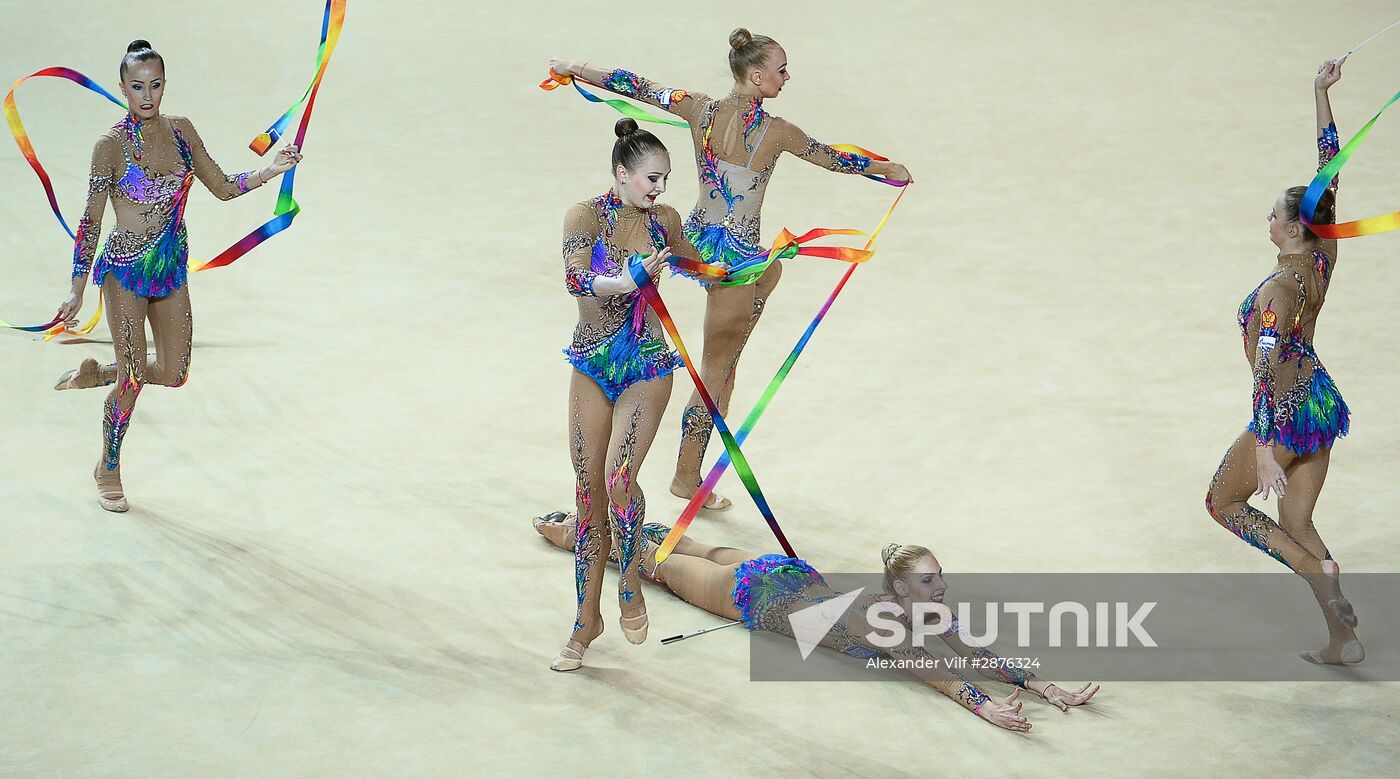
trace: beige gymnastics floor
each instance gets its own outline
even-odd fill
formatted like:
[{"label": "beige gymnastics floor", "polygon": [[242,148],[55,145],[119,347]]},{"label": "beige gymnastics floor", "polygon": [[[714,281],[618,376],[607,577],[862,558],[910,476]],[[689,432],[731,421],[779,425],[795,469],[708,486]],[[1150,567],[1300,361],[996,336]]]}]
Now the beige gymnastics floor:
[{"label": "beige gymnastics floor", "polygon": [[[716,94],[727,89],[725,36],[740,23],[782,40],[796,78],[771,108],[828,142],[855,142],[906,162],[918,178],[868,267],[860,270],[746,449],[798,549],[826,570],[870,570],[888,540],[930,544],[950,571],[1265,571],[1273,564],[1220,531],[1200,503],[1219,456],[1248,414],[1248,383],[1233,308],[1273,262],[1263,217],[1281,187],[1305,181],[1313,161],[1310,77],[1316,65],[1393,20],[1390,3],[1216,2],[914,3],[600,4],[353,3],[306,145],[297,225],[233,267],[195,277],[196,351],[189,385],[144,393],[124,453],[131,514],[100,512],[88,474],[98,450],[100,395],[50,391],[55,376],[108,344],[39,345],[18,334],[0,337],[0,773],[18,776],[318,776],[871,774],[1382,773],[1396,758],[1397,685],[1112,683],[1090,709],[1065,715],[1029,703],[1036,729],[1026,738],[998,732],[931,692],[910,686],[749,683],[746,639],[732,630],[672,647],[626,645],[613,625],[573,676],[548,671],[573,612],[569,558],[534,537],[528,517],[571,500],[561,355],[575,312],[559,281],[558,230],[563,209],[606,188],[611,112],[534,88],[551,54],[627,66],[663,81]],[[295,97],[308,75],[320,6],[310,0],[272,4],[32,4],[6,0],[0,78],[62,63],[111,83],[127,41],[149,37],[168,62],[167,112],[191,116],[226,169],[254,167],[244,144]],[[1395,367],[1396,234],[1346,243],[1317,342],[1354,411],[1354,433],[1338,448],[1317,523],[1349,570],[1396,571],[1400,379]],[[63,297],[70,251],[19,153],[0,147],[0,317],[39,320]],[[119,115],[67,83],[28,83],[19,105],[70,217],[78,211],[91,141]],[[786,227],[873,225],[892,191],[785,161],[770,192],[764,234]],[[746,357],[735,406],[747,408],[837,277],[838,267],[806,259],[791,266]],[[1354,56],[1333,96],[1344,137],[1397,88],[1400,31]],[[1400,129],[1386,119],[1345,178],[1343,213],[1358,216],[1396,207]],[[197,193],[188,215],[195,255],[208,256],[266,217],[270,192],[225,204]],[[696,523],[694,537],[767,551],[772,538],[746,502]],[[677,400],[642,477],[654,518],[669,522],[681,506],[665,492],[678,423]],[[671,597],[652,593],[653,637],[718,622]],[[686,212],[697,192],[682,130],[664,129],[678,170],[665,200]],[[664,289],[687,337],[698,347],[702,296],[672,281]]]}]

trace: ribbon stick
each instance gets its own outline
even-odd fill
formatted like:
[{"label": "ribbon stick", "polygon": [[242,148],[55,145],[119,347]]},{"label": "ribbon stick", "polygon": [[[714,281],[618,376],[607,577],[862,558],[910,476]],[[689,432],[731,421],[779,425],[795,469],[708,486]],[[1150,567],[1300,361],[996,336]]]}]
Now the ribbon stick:
[{"label": "ribbon stick", "polygon": [[1348,57],[1388,31],[1400,25],[1400,21],[1397,21],[1369,37],[1346,52],[1343,56],[1338,59],[1339,64],[1345,61]]},{"label": "ribbon stick", "polygon": [[712,417],[714,424],[742,482],[785,552],[791,557],[797,556],[780,527],[759,486],[750,466],[726,424],[717,406],[698,373],[695,361],[689,355],[671,317],[649,275],[637,257],[633,257],[628,266],[629,271],[649,306],[656,312],[682,359],[702,400]]},{"label": "ribbon stick", "polygon": [[[745,419],[735,437],[735,449],[741,446],[764,413],[789,374],[819,325],[860,263],[851,263],[841,278]],[[674,549],[732,461],[727,450],[713,466],[658,549],[656,560],[657,564],[665,560]],[[867,244],[867,249],[883,229],[908,189],[901,189],[894,201],[870,235]]]},{"label": "ribbon stick", "polygon": [[1369,134],[1373,126],[1383,113],[1400,98],[1400,92],[1397,92],[1346,144],[1333,159],[1318,172],[1308,187],[1300,203],[1299,212],[1301,220],[1318,236],[1325,239],[1340,239],[1380,233],[1400,228],[1400,211],[1338,224],[1313,224],[1312,220],[1316,215],[1317,206],[1324,190],[1352,156]]},{"label": "ribbon stick", "polygon": [[[343,27],[347,0],[327,0],[323,18],[321,40],[318,50],[318,64],[316,72],[306,94],[274,123],[267,132],[259,135],[249,147],[261,155],[273,141],[268,139],[266,147],[262,143],[262,138],[279,138],[291,116],[304,100],[305,107],[294,141],[298,149],[302,148],[321,83]],[[229,265],[269,238],[287,229],[301,210],[293,196],[296,167],[284,174],[272,218],[207,262],[191,261],[191,269],[196,272]]]}]

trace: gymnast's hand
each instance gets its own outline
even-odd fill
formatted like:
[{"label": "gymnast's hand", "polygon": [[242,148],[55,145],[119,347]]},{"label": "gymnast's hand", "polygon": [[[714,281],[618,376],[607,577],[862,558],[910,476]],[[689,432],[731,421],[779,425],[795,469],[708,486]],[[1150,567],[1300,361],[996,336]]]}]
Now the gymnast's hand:
[{"label": "gymnast's hand", "polygon": [[1073,693],[1065,691],[1052,683],[1046,686],[1042,694],[1044,700],[1066,712],[1070,706],[1078,706],[1088,702],[1100,688],[1098,684],[1087,683],[1079,690]]},{"label": "gymnast's hand", "polygon": [[1341,78],[1341,68],[1342,62],[1338,60],[1327,60],[1320,65],[1315,80],[1315,89],[1318,91],[1326,91]]},{"label": "gymnast's hand", "polygon": [[1254,494],[1259,495],[1267,499],[1271,488],[1280,499],[1284,497],[1287,478],[1274,455],[1271,446],[1256,446],[1256,460],[1257,488]]},{"label": "gymnast's hand", "polygon": [[[664,248],[643,258],[640,262],[648,277],[654,277],[666,263],[666,261],[671,255],[669,248]],[[636,288],[636,282],[632,280],[632,286],[628,291]],[[632,279],[630,272],[627,279]]]},{"label": "gymnast's hand", "polygon": [[913,183],[912,176],[906,167],[900,164],[891,162],[887,173],[887,177],[895,181],[902,181],[908,183]]},{"label": "gymnast's hand", "polygon": [[575,67],[572,62],[556,58],[551,58],[549,65],[550,70],[555,73],[561,75],[576,76]]},{"label": "gymnast's hand", "polygon": [[82,307],[84,294],[84,283],[86,275],[75,276],[73,289],[68,298],[61,304],[57,315],[65,326],[74,328],[77,324],[77,316]]},{"label": "gymnast's hand", "polygon": [[1003,729],[1020,732],[1028,732],[1031,728],[1030,723],[1020,713],[1023,703],[1016,701],[1020,692],[1019,688],[1002,700],[991,698],[983,702],[977,712],[980,717]]},{"label": "gymnast's hand", "polygon": [[259,177],[265,182],[289,170],[303,159],[298,147],[294,144],[288,144],[279,151],[271,164],[259,173]]}]

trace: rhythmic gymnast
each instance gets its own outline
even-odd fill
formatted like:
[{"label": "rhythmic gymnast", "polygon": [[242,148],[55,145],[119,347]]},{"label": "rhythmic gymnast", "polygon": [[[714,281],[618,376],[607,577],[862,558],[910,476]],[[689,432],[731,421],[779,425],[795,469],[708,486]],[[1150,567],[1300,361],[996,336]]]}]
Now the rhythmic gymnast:
[{"label": "rhythmic gymnast", "polygon": [[[89,272],[105,299],[116,361],[105,366],[90,358],[60,378],[54,389],[84,389],[115,384],[104,405],[102,454],[94,472],[101,508],[115,512],[128,511],[120,470],[120,450],[139,394],[146,385],[181,387],[187,379],[191,355],[192,317],[187,281],[188,242],[183,216],[194,177],[222,201],[232,199],[259,187],[296,165],[302,158],[296,145],[284,146],[271,164],[259,171],[227,176],[210,156],[189,119],[160,113],[166,82],[163,59],[144,39],[131,42],[120,64],[121,90],[130,109],[126,116],[98,139],[93,151],[86,208],[78,226],[74,250],[71,293],[58,312],[67,326],[76,325]],[[103,213],[110,199],[116,220],[99,255],[98,248]],[[155,361],[148,364],[146,330],[148,320],[154,337]]]},{"label": "rhythmic gymnast", "polygon": [[[1333,442],[1348,431],[1349,408],[1317,355],[1312,340],[1337,258],[1337,241],[1321,239],[1300,221],[1299,206],[1307,187],[1294,186],[1281,193],[1268,216],[1270,238],[1280,251],[1274,269],[1243,301],[1237,314],[1246,356],[1253,369],[1253,419],[1229,449],[1211,481],[1205,503],[1209,514],[1222,526],[1303,577],[1311,585],[1328,627],[1329,642],[1325,648],[1301,653],[1301,657],[1313,663],[1356,664],[1366,657],[1354,629],[1358,619],[1340,587],[1340,570],[1314,526],[1312,515],[1327,473]],[[1319,69],[1314,82],[1320,169],[1339,152],[1339,144],[1327,90],[1341,78],[1341,61],[1326,61]],[[1336,178],[1322,196],[1313,223],[1335,223]],[[1253,493],[1267,499],[1272,490],[1278,496],[1279,522],[1247,503]]]},{"label": "rhythmic gymnast", "polygon": [[579,318],[571,346],[564,351],[573,370],[569,402],[570,445],[576,480],[576,507],[579,518],[574,542],[577,607],[571,638],[550,667],[561,672],[580,667],[585,649],[604,630],[599,606],[604,567],[612,550],[621,564],[619,591],[622,632],[631,643],[644,642],[648,624],[637,568],[637,554],[646,501],[636,478],[655,435],[672,388],[672,372],[682,364],[664,342],[659,318],[649,307],[627,267],[638,260],[655,282],[671,253],[694,259],[698,252],[684,236],[678,212],[655,201],[665,191],[672,164],[664,144],[629,118],[617,121],[612,156],[613,185],[603,194],[570,207],[565,216],[563,243],[566,288],[578,301]]},{"label": "rhythmic gymnast", "polygon": [[[731,264],[760,252],[760,212],[768,184],[781,154],[787,152],[820,167],[846,174],[870,173],[901,181],[912,180],[905,166],[836,150],[811,138],[795,125],[765,111],[764,100],[776,98],[790,78],[785,51],[775,41],[740,28],[731,33],[728,60],[735,81],[729,94],[716,100],[700,93],[661,87],[629,71],[553,59],[549,67],[556,73],[576,77],[614,92],[657,106],[686,120],[691,127],[702,194],[684,226],[687,238],[700,250],[703,262]],[[708,294],[700,375],[722,414],[726,413],[740,354],[782,272],[781,263],[774,262],[760,276],[748,277],[743,284],[706,284]],[[671,493],[689,499],[701,483],[701,464],[714,423],[696,390],[682,415],[681,445]],[[712,493],[704,508],[725,509],[731,501]]]},{"label": "rhythmic gymnast", "polygon": [[[742,620],[748,630],[767,630],[792,638],[787,615],[841,595],[830,588],[819,572],[804,560],[773,554],[759,556],[735,548],[706,546],[686,537],[660,565],[655,564],[656,551],[670,527],[650,522],[642,529],[641,574],[689,603],[725,619]],[[908,641],[896,648],[877,647],[867,638],[873,629],[863,616],[877,600],[898,604],[906,615],[913,612],[912,603],[942,602],[946,588],[937,559],[923,546],[891,544],[883,550],[885,593],[859,597],[821,641],[821,645],[859,659],[891,657],[910,661],[910,673],[980,717],[1004,729],[1027,732],[1032,726],[1023,714],[1018,689],[1002,700],[993,698],[953,670],[940,667],[924,649]],[[955,626],[940,637],[961,657],[982,659],[976,666],[983,677],[1029,690],[1063,711],[1088,702],[1100,688],[1092,682],[1071,693],[1022,669],[995,662],[996,656],[985,649],[964,644]],[[575,544],[575,516],[557,512],[534,520],[535,529],[555,546],[569,551]]]}]

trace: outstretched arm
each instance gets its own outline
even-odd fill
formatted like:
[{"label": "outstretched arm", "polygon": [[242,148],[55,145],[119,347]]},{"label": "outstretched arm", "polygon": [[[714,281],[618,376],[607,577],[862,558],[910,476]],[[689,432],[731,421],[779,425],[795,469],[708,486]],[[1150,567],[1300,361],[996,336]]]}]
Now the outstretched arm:
[{"label": "outstretched arm", "polygon": [[[1328,60],[1321,65],[1315,79],[1315,93],[1318,159],[1318,171],[1332,160],[1341,149],[1329,99],[1328,89],[1341,78],[1341,62]],[[1338,179],[1334,177],[1330,185],[1334,192],[1338,185]]]},{"label": "outstretched arm", "polygon": [[877,161],[859,154],[839,151],[828,145],[815,140],[795,125],[785,120],[780,120],[780,141],[782,150],[790,153],[812,164],[837,172],[849,174],[871,174],[885,176],[896,181],[913,181],[909,171],[899,163]]},{"label": "outstretched arm", "polygon": [[1086,684],[1079,691],[1072,693],[1036,676],[1028,670],[1014,667],[985,647],[974,647],[964,643],[955,627],[942,635],[945,643],[960,656],[971,660],[980,675],[991,680],[1012,684],[1031,691],[1064,711],[1070,706],[1078,706],[1088,701],[1099,689],[1098,685]]},{"label": "outstretched arm", "polygon": [[679,116],[687,121],[691,121],[695,108],[700,101],[696,99],[695,94],[684,90],[660,86],[646,78],[625,69],[611,69],[585,63],[578,63],[554,58],[550,63],[551,70],[562,75],[569,75],[618,94],[644,102]]},{"label": "outstretched arm", "polygon": [[260,170],[245,172],[230,176],[226,174],[208,152],[193,125],[186,117],[174,118],[175,127],[189,146],[194,173],[209,191],[222,200],[232,199],[259,187],[292,167],[300,161],[300,151],[291,144],[279,151],[272,164]]},{"label": "outstretched arm", "polygon": [[[1340,152],[1339,140],[1330,103],[1328,91],[1341,77],[1341,61],[1326,61],[1321,65],[1314,82],[1315,92],[1318,159],[1318,170],[1320,170]],[[1331,257],[1336,257],[1337,251],[1336,239],[1323,240],[1322,250]],[[1335,199],[1339,186],[1339,176],[1334,176],[1329,185]]]}]

